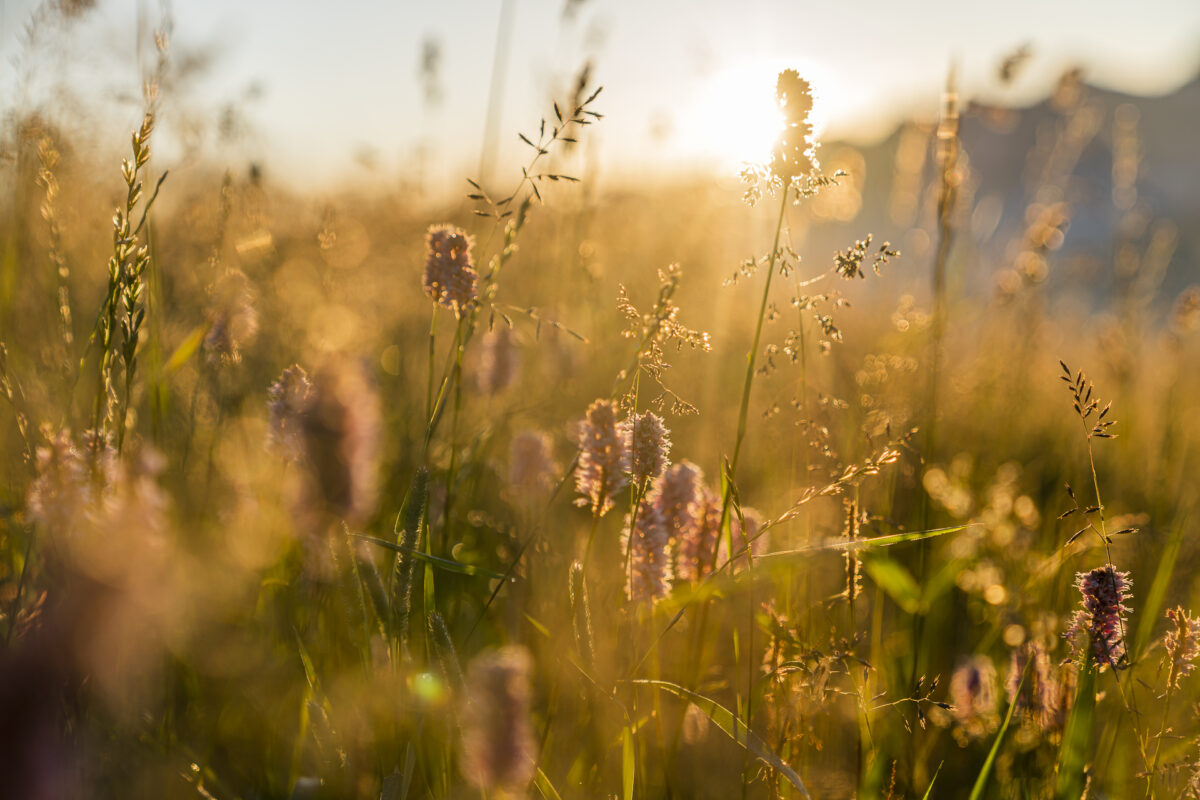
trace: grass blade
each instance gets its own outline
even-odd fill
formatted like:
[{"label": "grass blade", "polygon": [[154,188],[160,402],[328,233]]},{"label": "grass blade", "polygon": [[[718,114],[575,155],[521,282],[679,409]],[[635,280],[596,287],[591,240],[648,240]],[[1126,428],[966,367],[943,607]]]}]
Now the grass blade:
[{"label": "grass blade", "polygon": [[636,763],[632,728],[628,724],[623,727],[622,734],[622,772],[623,800],[633,800],[636,771]]},{"label": "grass blade", "polygon": [[1075,699],[1064,731],[1059,768],[1054,797],[1076,800],[1082,796],[1085,783],[1084,769],[1092,731],[1092,724],[1095,708],[1095,682],[1096,670],[1087,663],[1080,672]]},{"label": "grass blade", "polygon": [[992,746],[976,780],[968,800],[979,800],[983,795],[992,768],[1007,730],[1010,724],[1022,690],[1033,662],[1032,657],[1027,663],[1020,682],[1000,728],[997,733]]},{"label": "grass blade", "polygon": [[876,584],[902,609],[909,614],[915,614],[923,609],[921,588],[908,570],[898,562],[890,558],[878,557],[863,560],[864,567]]},{"label": "grass blade", "polygon": [[406,554],[442,570],[472,576],[479,576],[504,580],[503,574],[473,565],[431,555],[417,549],[410,548],[376,537],[359,534],[354,534],[356,537],[393,551]]},{"label": "grass blade", "polygon": [[926,791],[923,796],[923,800],[929,800],[932,794],[932,791],[941,769],[945,762],[943,761],[939,763],[939,764],[932,779],[931,779]]},{"label": "grass blade", "polygon": [[545,800],[562,800],[561,796],[557,791],[542,769],[538,766],[534,778],[534,784]]},{"label": "grass blade", "polygon": [[690,691],[676,684],[665,681],[642,679],[630,681],[632,684],[648,686],[662,690],[695,704],[713,722],[738,744],[781,774],[798,790],[803,798],[810,798],[805,786],[799,775],[777,755],[773,752],[763,740],[747,728],[744,722],[733,715],[730,711],[711,699]]}]

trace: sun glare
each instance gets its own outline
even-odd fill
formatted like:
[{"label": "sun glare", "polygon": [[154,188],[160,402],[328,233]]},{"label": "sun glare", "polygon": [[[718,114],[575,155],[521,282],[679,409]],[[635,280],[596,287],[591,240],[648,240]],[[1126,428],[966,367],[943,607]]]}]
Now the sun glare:
[{"label": "sun glare", "polygon": [[772,147],[782,127],[782,119],[775,100],[776,75],[784,68],[794,68],[813,85],[815,100],[812,119],[818,137],[822,133],[827,117],[826,93],[828,84],[821,72],[803,64],[777,63],[750,63],[727,68],[714,75],[700,94],[681,131],[682,147],[702,158],[716,159],[733,168],[745,162],[762,162],[769,159]]}]

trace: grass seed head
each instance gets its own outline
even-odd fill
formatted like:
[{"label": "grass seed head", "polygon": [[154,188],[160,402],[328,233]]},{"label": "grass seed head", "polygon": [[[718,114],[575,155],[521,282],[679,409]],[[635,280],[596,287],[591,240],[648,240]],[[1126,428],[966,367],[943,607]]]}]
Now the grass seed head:
[{"label": "grass seed head", "polygon": [[1200,654],[1200,619],[1192,616],[1189,611],[1180,606],[1166,610],[1166,617],[1173,626],[1164,637],[1164,647],[1169,668],[1169,689],[1177,689],[1181,679],[1195,670],[1195,660]]},{"label": "grass seed head", "polygon": [[791,69],[779,73],[776,90],[777,102],[783,118],[784,127],[776,144],[772,157],[771,170],[778,176],[787,180],[807,176],[819,169],[816,154],[817,145],[809,116],[813,106],[813,98],[810,84]]}]

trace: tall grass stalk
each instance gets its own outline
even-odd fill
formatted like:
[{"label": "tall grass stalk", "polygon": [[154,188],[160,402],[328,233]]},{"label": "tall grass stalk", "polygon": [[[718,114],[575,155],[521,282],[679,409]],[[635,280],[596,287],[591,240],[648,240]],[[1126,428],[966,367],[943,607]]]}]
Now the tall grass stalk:
[{"label": "tall grass stalk", "polygon": [[[938,180],[937,220],[937,243],[932,272],[932,290],[934,305],[931,322],[930,365],[928,392],[928,409],[923,452],[923,466],[927,466],[937,458],[937,424],[944,341],[947,319],[946,278],[949,258],[955,235],[953,219],[958,203],[959,112],[956,85],[956,69],[951,66],[942,100],[942,110],[936,137]],[[924,615],[915,614],[912,623],[912,662],[909,680],[913,684],[922,668]],[[917,581],[923,585],[926,578],[929,543],[922,540],[918,547]],[[931,528],[931,500],[926,492],[921,492],[921,529]]]}]

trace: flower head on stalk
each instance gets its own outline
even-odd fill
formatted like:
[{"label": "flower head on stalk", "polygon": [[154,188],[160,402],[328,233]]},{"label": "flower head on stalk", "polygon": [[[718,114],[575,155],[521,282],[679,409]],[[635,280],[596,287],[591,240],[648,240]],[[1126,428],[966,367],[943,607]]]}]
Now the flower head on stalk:
[{"label": "flower head on stalk", "polygon": [[622,424],[622,432],[629,439],[630,453],[629,469],[634,482],[639,485],[660,475],[669,463],[668,456],[671,446],[669,433],[662,418],[652,412],[648,411],[639,415],[633,415]]},{"label": "flower head on stalk", "polygon": [[631,601],[654,600],[669,594],[672,575],[669,550],[670,537],[661,513],[653,504],[643,507],[631,527],[631,519],[627,516],[622,537],[625,551],[630,564],[630,570],[626,578],[626,594]]},{"label": "flower head on stalk", "polygon": [[1098,667],[1109,666],[1115,670],[1126,668],[1128,664],[1125,640],[1125,617],[1128,611],[1125,601],[1131,597],[1128,590],[1131,584],[1128,572],[1117,571],[1113,565],[1109,564],[1086,573],[1077,573],[1076,586],[1081,591],[1083,609],[1076,612],[1066,636],[1073,641],[1080,654],[1086,647]]},{"label": "flower head on stalk", "polygon": [[1180,679],[1191,673],[1195,668],[1195,661],[1200,655],[1200,618],[1193,617],[1188,610],[1180,606],[1166,610],[1166,617],[1173,627],[1169,630],[1164,639],[1164,648],[1169,670],[1169,689],[1178,689]]},{"label": "flower head on stalk", "polygon": [[528,651],[521,647],[510,646],[478,657],[471,663],[466,676],[466,701],[463,715],[461,768],[464,775],[474,785],[482,789],[513,793],[521,792],[532,778],[536,767],[536,745],[530,723],[530,681],[531,661]]},{"label": "flower head on stalk", "polygon": [[954,718],[966,739],[976,738],[990,732],[995,726],[997,703],[996,686],[997,674],[991,659],[982,655],[977,655],[960,664],[953,674],[949,688]]},{"label": "flower head on stalk", "polygon": [[1046,732],[1061,725],[1060,713],[1062,688],[1052,668],[1049,657],[1042,645],[1033,640],[1013,649],[1005,687],[1009,703],[1014,703],[1024,719]]},{"label": "flower head on stalk", "polygon": [[612,508],[616,494],[626,485],[630,460],[628,433],[617,423],[615,403],[606,399],[598,399],[588,408],[586,418],[580,427],[579,440],[580,454],[576,471],[576,490],[582,496],[576,500],[576,505],[589,508],[595,516],[602,516]]},{"label": "flower head on stalk", "polygon": [[776,98],[783,122],[783,129],[773,149],[771,167],[773,173],[783,179],[789,181],[807,176],[819,169],[816,154],[817,145],[809,116],[813,106],[812,86],[794,70],[781,71],[778,77],[776,91]]},{"label": "flower head on stalk", "polygon": [[471,262],[472,240],[465,232],[453,225],[432,226],[426,234],[427,254],[424,278],[424,292],[436,303],[460,313],[474,303],[477,295],[477,274]]}]

